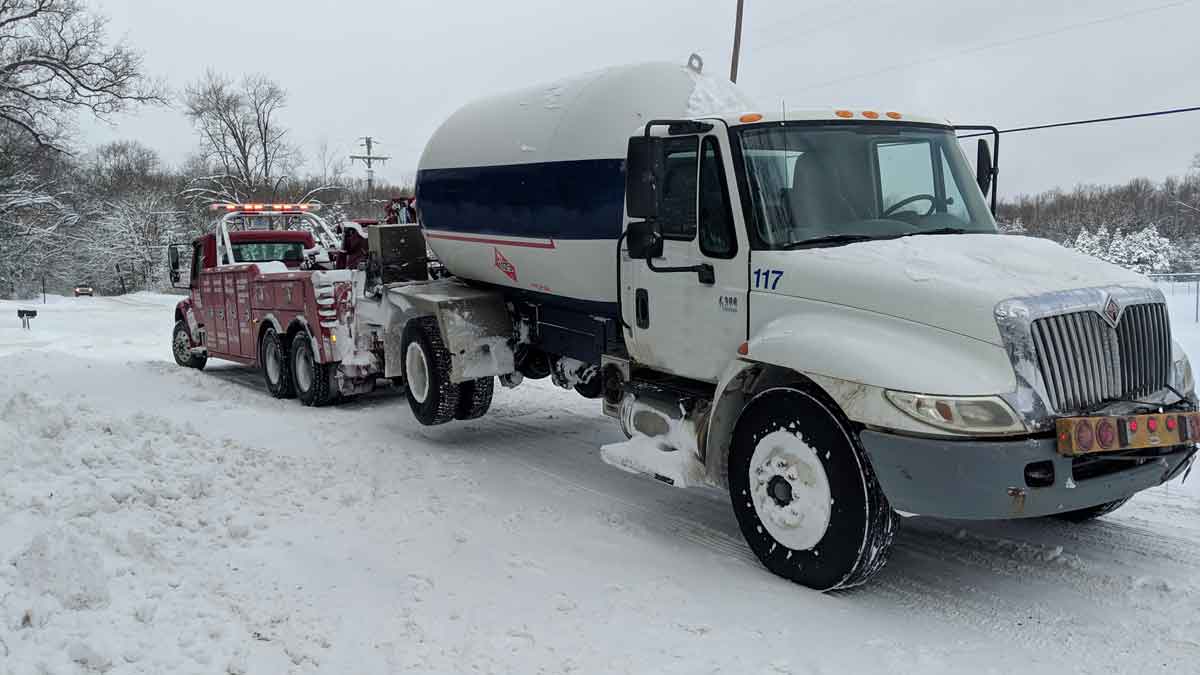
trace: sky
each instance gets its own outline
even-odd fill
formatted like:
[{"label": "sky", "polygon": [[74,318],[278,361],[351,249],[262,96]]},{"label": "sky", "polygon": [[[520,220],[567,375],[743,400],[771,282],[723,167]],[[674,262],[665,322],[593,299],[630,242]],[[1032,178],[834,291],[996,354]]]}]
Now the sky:
[{"label": "sky", "polygon": [[[508,0],[504,2],[469,0],[337,0],[206,0],[202,2],[164,2],[160,0],[91,0],[111,19],[110,32],[144,52],[146,69],[178,92],[209,69],[235,77],[261,72],[276,80],[291,93],[284,119],[296,141],[310,158],[323,140],[346,156],[356,151],[359,137],[370,135],[382,141],[375,151],[393,157],[378,176],[398,182],[412,179],[423,145],[441,121],[470,100],[612,65],[645,61],[685,62],[693,51],[705,59],[705,72],[728,74],[736,0]],[[1002,128],[1200,105],[1199,0],[1016,0],[1012,2],[921,0],[746,0],[739,86],[765,110],[816,106],[861,107],[927,113],[962,124],[993,124]],[[1010,135],[1003,137],[999,182],[1001,197],[1081,184],[1122,182],[1134,177],[1161,178],[1185,173],[1200,147],[1200,113]],[[85,146],[128,137],[151,145],[169,164],[179,164],[197,145],[197,136],[177,106],[115,117],[110,125],[82,119],[78,135]]]}]

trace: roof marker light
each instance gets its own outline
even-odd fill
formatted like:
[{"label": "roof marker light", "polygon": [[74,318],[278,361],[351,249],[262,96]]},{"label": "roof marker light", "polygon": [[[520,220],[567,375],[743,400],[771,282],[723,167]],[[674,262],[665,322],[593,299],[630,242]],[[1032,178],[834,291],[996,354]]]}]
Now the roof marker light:
[{"label": "roof marker light", "polygon": [[837,110],[834,114],[838,117],[845,118],[849,118],[853,117],[853,113],[848,110]]},{"label": "roof marker light", "polygon": [[888,112],[885,113],[887,117],[894,120],[898,120],[902,119],[902,115],[897,112]]},{"label": "roof marker light", "polygon": [[863,111],[862,113],[863,117],[870,119],[879,119],[879,113],[874,111]]},{"label": "roof marker light", "polygon": [[743,123],[752,123],[760,121],[763,119],[763,115],[756,113],[748,113],[743,115],[738,119]]}]

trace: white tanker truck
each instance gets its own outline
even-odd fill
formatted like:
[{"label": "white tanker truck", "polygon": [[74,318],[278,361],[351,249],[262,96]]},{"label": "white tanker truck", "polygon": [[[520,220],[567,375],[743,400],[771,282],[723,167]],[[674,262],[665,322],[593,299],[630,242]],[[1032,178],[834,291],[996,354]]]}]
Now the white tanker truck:
[{"label": "white tanker truck", "polygon": [[980,520],[1056,515],[1079,521],[1102,514],[1189,469],[1200,433],[1191,368],[1171,336],[1163,295],[1145,278],[1043,240],[999,234],[984,195],[995,190],[993,148],[980,140],[976,172],[971,171],[948,122],[885,108],[767,112],[746,101],[730,83],[702,75],[696,57],[689,65],[649,64],[617,68],[477,102],[450,116],[427,144],[417,175],[418,219],[429,246],[454,278],[396,285],[387,292],[398,313],[381,320],[387,375],[403,375],[414,414],[425,425],[452,421],[480,380],[515,386],[524,378],[549,378],[599,400],[632,440],[603,450],[605,461],[679,487],[705,485],[726,489],[746,540],[769,571],[824,591],[862,583],[883,566],[900,513]]}]

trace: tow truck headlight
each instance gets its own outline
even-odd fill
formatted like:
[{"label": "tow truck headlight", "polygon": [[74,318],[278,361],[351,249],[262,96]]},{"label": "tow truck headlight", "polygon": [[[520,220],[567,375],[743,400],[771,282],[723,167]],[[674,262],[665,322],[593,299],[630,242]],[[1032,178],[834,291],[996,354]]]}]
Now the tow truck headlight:
[{"label": "tow truck headlight", "polygon": [[905,392],[887,391],[886,396],[898,409],[916,420],[940,428],[962,433],[989,434],[1021,433],[1028,430],[1006,401],[998,397],[960,397],[925,395]]}]

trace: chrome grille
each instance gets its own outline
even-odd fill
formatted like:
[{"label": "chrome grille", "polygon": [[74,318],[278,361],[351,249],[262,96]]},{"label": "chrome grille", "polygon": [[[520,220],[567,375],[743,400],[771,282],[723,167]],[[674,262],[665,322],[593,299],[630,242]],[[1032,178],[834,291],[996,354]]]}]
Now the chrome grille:
[{"label": "chrome grille", "polygon": [[1166,386],[1170,367],[1170,330],[1165,304],[1153,303],[1127,306],[1115,330],[1095,311],[1083,311],[1047,317],[1032,322],[1032,336],[1039,367],[1051,406],[1059,412],[1084,410],[1107,401],[1147,396]]},{"label": "chrome grille", "polygon": [[1140,397],[1149,395],[1161,389],[1167,384],[1171,365],[1171,346],[1168,313],[1164,304],[1141,304],[1131,306],[1126,309],[1117,328],[1117,332],[1120,344],[1121,370],[1125,386],[1125,397]]}]

